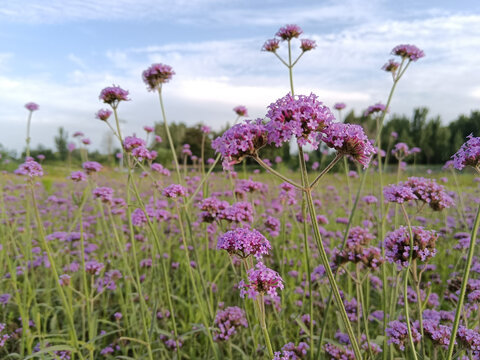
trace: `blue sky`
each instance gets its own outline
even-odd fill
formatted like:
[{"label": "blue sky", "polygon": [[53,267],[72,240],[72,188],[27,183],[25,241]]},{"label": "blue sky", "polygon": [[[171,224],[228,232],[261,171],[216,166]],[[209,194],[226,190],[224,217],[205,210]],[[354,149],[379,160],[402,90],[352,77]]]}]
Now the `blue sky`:
[{"label": "blue sky", "polygon": [[165,100],[169,121],[202,122],[218,128],[234,118],[232,108],[240,104],[248,106],[251,117],[262,117],[268,104],[289,91],[286,69],[270,54],[259,51],[265,40],[272,37],[278,28],[288,23],[296,23],[304,29],[304,36],[318,41],[318,48],[304,56],[295,69],[296,93],[315,93],[329,106],[341,100],[358,113],[372,103],[385,101],[392,79],[379,69],[390,57],[389,52],[398,43],[412,43],[425,50],[426,57],[413,65],[402,80],[392,106],[392,113],[411,114],[413,107],[426,105],[446,122],[480,107],[480,1],[394,1],[364,0],[330,1],[150,0],[18,0],[0,2],[0,143],[10,149],[21,150],[24,145],[27,111],[22,107],[27,101],[37,102],[41,108],[34,116],[32,127],[32,144],[51,146],[58,127],[63,126],[71,134],[79,129],[93,140],[92,148],[104,149],[106,126],[94,118],[94,113],[103,106],[98,100],[99,90],[114,83],[130,91],[132,101],[121,104],[119,111],[125,122],[124,133],[141,133],[142,125],[151,125],[160,119],[157,97],[147,91],[141,80],[141,72],[153,62],[162,62],[172,66],[177,74],[165,88]]}]

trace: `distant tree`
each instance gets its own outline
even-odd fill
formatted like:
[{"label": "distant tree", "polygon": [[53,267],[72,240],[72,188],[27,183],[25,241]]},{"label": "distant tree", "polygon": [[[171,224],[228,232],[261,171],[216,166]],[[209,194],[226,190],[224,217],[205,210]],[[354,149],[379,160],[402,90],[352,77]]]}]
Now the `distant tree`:
[{"label": "distant tree", "polygon": [[58,156],[63,162],[67,159],[68,153],[67,142],[68,144],[68,134],[64,129],[63,127],[59,127],[58,130],[58,135],[54,137],[54,140]]}]

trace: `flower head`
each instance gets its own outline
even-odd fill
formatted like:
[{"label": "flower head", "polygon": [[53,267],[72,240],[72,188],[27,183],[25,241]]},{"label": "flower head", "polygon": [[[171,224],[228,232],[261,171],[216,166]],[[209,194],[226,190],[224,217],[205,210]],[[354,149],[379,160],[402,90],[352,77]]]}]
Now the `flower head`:
[{"label": "flower head", "polygon": [[261,233],[254,229],[244,228],[237,228],[227,232],[220,236],[216,248],[226,250],[230,255],[234,254],[242,258],[245,258],[252,255],[259,259],[264,255],[268,255],[271,248],[271,246],[269,242]]},{"label": "flower head", "polygon": [[386,201],[391,202],[399,203],[399,204],[418,199],[414,193],[411,187],[401,184],[397,185],[393,184],[393,185],[384,186],[383,193]]},{"label": "flower head", "polygon": [[107,87],[102,90],[100,94],[99,99],[108,104],[112,106],[112,108],[116,108],[118,105],[120,101],[127,101],[131,100],[128,97],[129,93],[128,91],[123,89],[118,86],[113,85],[112,87]]},{"label": "flower head", "polygon": [[371,156],[376,153],[376,152],[372,144],[365,134],[361,125],[340,123],[334,123],[327,128],[325,132],[326,134],[324,141],[328,146],[335,149],[341,154],[348,155],[365,167],[367,167],[370,161]]},{"label": "flower head", "polygon": [[[411,246],[410,236],[408,227],[402,226],[398,229],[390,232],[386,235],[384,243],[385,249],[385,256],[388,261],[392,263],[396,263],[399,267],[407,267],[409,262]],[[412,227],[413,239],[413,243],[412,260],[425,261],[436,255],[436,250],[435,246],[438,235],[433,231],[425,230],[423,227],[417,226]]]},{"label": "flower head", "polygon": [[32,112],[37,110],[39,109],[39,105],[33,102],[28,102],[30,103],[25,104],[25,108],[30,111]]},{"label": "flower head", "polygon": [[112,188],[108,187],[99,187],[95,189],[94,189],[92,193],[94,198],[96,199],[100,199],[102,202],[106,203],[110,203],[113,201],[113,197],[114,191]]},{"label": "flower head", "polygon": [[[388,337],[388,344],[395,344],[401,351],[405,350],[405,346],[408,339],[408,328],[406,323],[396,320],[389,323],[385,331]],[[416,343],[420,342],[421,338],[421,335],[415,327],[411,326],[413,342]]]},{"label": "flower head", "polygon": [[265,127],[262,123],[261,118],[254,121],[248,120],[244,123],[234,125],[223,134],[212,142],[212,148],[218,153],[222,155],[224,167],[226,168],[231,165],[239,163],[247,156],[255,155],[258,149],[262,148],[267,142],[267,136]]},{"label": "flower head", "polygon": [[315,149],[317,149],[321,138],[321,133],[333,122],[334,117],[329,108],[321,102],[317,100],[318,97],[312,93],[308,96],[303,95],[293,96],[289,94],[273,103],[269,105],[267,116],[270,120],[265,126],[268,132],[268,142],[273,143],[278,147],[287,142],[295,135],[300,145],[310,144]]},{"label": "flower head", "polygon": [[81,171],[73,171],[70,175],[69,177],[72,181],[77,182],[86,181],[87,179],[87,177],[85,173]]},{"label": "flower head", "polygon": [[234,107],[233,110],[238,116],[242,116],[244,117],[248,116],[248,111],[246,107],[242,105],[241,105]]},{"label": "flower head", "polygon": [[290,40],[294,38],[298,38],[303,32],[303,30],[297,25],[291,24],[287,24],[279,29],[276,34],[278,37],[285,41],[286,40]]},{"label": "flower head", "polygon": [[236,306],[232,307],[228,307],[224,310],[218,311],[214,321],[216,326],[218,330],[214,332],[214,341],[225,341],[229,340],[229,338],[237,333],[237,328],[244,327],[248,327],[248,324],[244,310]]},{"label": "flower head", "polygon": [[277,289],[284,289],[283,280],[277,272],[265,266],[262,262],[258,262],[254,268],[249,269],[247,273],[248,279],[248,283],[246,283],[242,280],[238,285],[240,289],[240,295],[243,299],[247,294],[249,298],[254,299],[261,294],[267,294],[273,297],[277,297]]},{"label": "flower head", "polygon": [[145,132],[150,133],[154,132],[155,128],[154,130],[154,127],[150,126],[145,126],[143,127],[144,131],[147,131]]},{"label": "flower head", "polygon": [[471,134],[467,137],[468,139],[461,147],[453,156],[453,166],[458,170],[462,170],[466,166],[470,166],[476,168],[480,165],[480,137],[475,137]]},{"label": "flower head", "polygon": [[99,119],[103,121],[107,121],[110,116],[111,116],[112,113],[113,112],[107,109],[100,109],[95,115],[97,119]]},{"label": "flower head", "polygon": [[378,112],[382,112],[386,111],[386,106],[380,103],[377,103],[377,104],[369,106],[367,109],[366,111],[365,109],[364,116],[366,117],[372,114],[374,114]]},{"label": "flower head", "polygon": [[142,73],[143,80],[146,84],[149,91],[154,91],[158,89],[162,84],[167,82],[171,80],[171,79],[175,73],[171,66],[163,64],[157,63],[158,64],[153,64],[147,69]]},{"label": "flower head", "polygon": [[397,62],[393,59],[389,59],[389,61],[382,66],[382,70],[387,71],[385,72],[390,72],[394,74],[398,69],[400,65],[401,64]]},{"label": "flower head", "polygon": [[414,45],[404,44],[400,44],[402,45],[397,45],[392,51],[392,55],[396,55],[402,57],[403,59],[407,59],[411,61],[416,61],[421,58],[425,56],[424,52],[418,48]]},{"label": "flower head", "polygon": [[262,48],[262,51],[273,52],[274,54],[279,47],[279,40],[277,39],[268,39],[264,44]]},{"label": "flower head", "polygon": [[334,105],[334,109],[339,111],[344,109],[346,106],[346,104],[344,103],[335,103]]},{"label": "flower head", "polygon": [[14,173],[18,175],[22,175],[27,176],[30,178],[37,177],[41,177],[44,175],[43,171],[42,166],[30,157],[27,157],[26,161],[18,167],[18,168]]},{"label": "flower head", "polygon": [[100,171],[103,167],[102,165],[97,162],[93,161],[87,161],[82,164],[83,169],[86,171],[87,175],[92,173]]},{"label": "flower head", "polygon": [[314,40],[306,39],[301,39],[301,43],[300,47],[303,52],[309,51],[315,49],[316,47],[317,46],[315,41]]},{"label": "flower head", "polygon": [[162,194],[168,198],[171,198],[184,197],[187,195],[187,191],[183,186],[176,184],[172,184],[163,189]]}]

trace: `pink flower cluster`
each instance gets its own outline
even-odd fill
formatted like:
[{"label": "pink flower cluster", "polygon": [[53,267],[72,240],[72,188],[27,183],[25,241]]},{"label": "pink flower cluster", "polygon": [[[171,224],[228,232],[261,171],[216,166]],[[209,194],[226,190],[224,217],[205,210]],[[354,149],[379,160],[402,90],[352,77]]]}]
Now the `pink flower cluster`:
[{"label": "pink flower cluster", "polygon": [[480,137],[475,137],[471,134],[467,137],[468,139],[461,147],[453,156],[453,165],[456,169],[461,170],[466,166],[470,166],[474,168],[478,168],[480,163]]},{"label": "pink flower cluster", "polygon": [[[286,41],[290,42],[292,39],[297,38],[304,32],[298,25],[292,24],[287,24],[279,29],[276,34],[275,33],[276,38],[270,39],[265,42],[262,48],[262,51],[272,52],[276,52],[279,47],[280,41]],[[303,52],[310,51],[316,47],[316,41],[309,39],[300,39],[301,43],[300,48]]]},{"label": "pink flower cluster", "polygon": [[167,82],[171,80],[171,79],[175,73],[171,66],[159,63],[153,64],[147,69],[142,73],[143,80],[147,86],[149,91],[154,91],[158,89],[162,84]]},{"label": "pink flower cluster", "polygon": [[231,255],[236,255],[243,259],[251,255],[255,256],[255,258],[260,259],[265,255],[268,255],[271,248],[269,241],[258,231],[254,229],[244,228],[236,228],[236,229],[226,232],[218,238],[217,249],[222,249],[227,251]]},{"label": "pink flower cluster", "polygon": [[232,307],[228,307],[224,310],[218,311],[214,321],[217,328],[219,329],[214,332],[214,341],[228,341],[231,337],[237,333],[237,329],[242,326],[246,328],[248,327],[248,324],[244,310],[236,306]]},{"label": "pink flower cluster", "polygon": [[110,116],[112,115],[112,111],[111,111],[107,109],[100,109],[95,115],[97,119],[99,119],[103,121],[107,121]]},{"label": "pink flower cluster", "polygon": [[129,101],[130,99],[128,98],[129,92],[115,85],[111,87],[107,87],[102,90],[99,96],[99,99],[108,104],[112,106],[112,108],[116,108],[118,105],[120,101]]},{"label": "pink flower cluster", "polygon": [[397,45],[392,51],[392,55],[396,55],[402,57],[403,59],[407,59],[410,61],[416,61],[421,58],[425,56],[424,52],[414,45],[406,44],[400,44],[402,45]]},{"label": "pink flower cluster", "polygon": [[163,189],[162,194],[168,198],[172,198],[185,197],[187,194],[187,190],[182,186],[178,184],[172,184]]},{"label": "pink flower cluster", "polygon": [[242,280],[240,282],[238,286],[240,290],[240,295],[243,299],[247,294],[249,298],[254,299],[260,294],[264,295],[265,294],[269,295],[274,298],[277,296],[277,289],[284,289],[283,280],[277,272],[265,266],[262,262],[258,262],[255,266],[255,268],[249,269],[247,273],[248,283]]},{"label": "pink flower cluster", "polygon": [[248,116],[248,111],[246,107],[242,105],[241,105],[234,107],[233,110],[238,116]]},{"label": "pink flower cluster", "polygon": [[32,112],[37,110],[39,109],[39,105],[33,102],[28,102],[30,103],[25,104],[25,108],[30,111]]},{"label": "pink flower cluster", "polygon": [[17,175],[20,175],[27,176],[30,178],[38,177],[42,177],[44,175],[42,166],[38,163],[32,158],[28,157],[24,163],[18,166],[20,167],[13,172]]},{"label": "pink flower cluster", "polygon": [[93,161],[87,161],[82,164],[83,169],[86,171],[87,175],[100,171],[103,167],[102,165],[97,162]]}]

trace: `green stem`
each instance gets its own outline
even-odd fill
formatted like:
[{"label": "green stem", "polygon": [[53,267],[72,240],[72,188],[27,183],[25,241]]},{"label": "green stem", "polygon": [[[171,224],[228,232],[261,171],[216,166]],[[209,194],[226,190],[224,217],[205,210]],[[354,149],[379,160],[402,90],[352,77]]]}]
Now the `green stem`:
[{"label": "green stem", "polygon": [[32,115],[33,111],[30,111],[29,114],[27,122],[26,147],[26,157],[29,157],[30,155],[30,139],[31,141],[30,134],[30,128]]},{"label": "green stem", "polygon": [[458,330],[465,295],[471,267],[477,235],[478,229],[480,222],[480,206],[478,207],[476,216],[473,228],[472,227],[471,238],[467,258],[467,262],[464,271],[462,283],[457,305],[454,323],[453,324],[448,352],[447,360],[451,360],[452,358],[456,335]]}]

